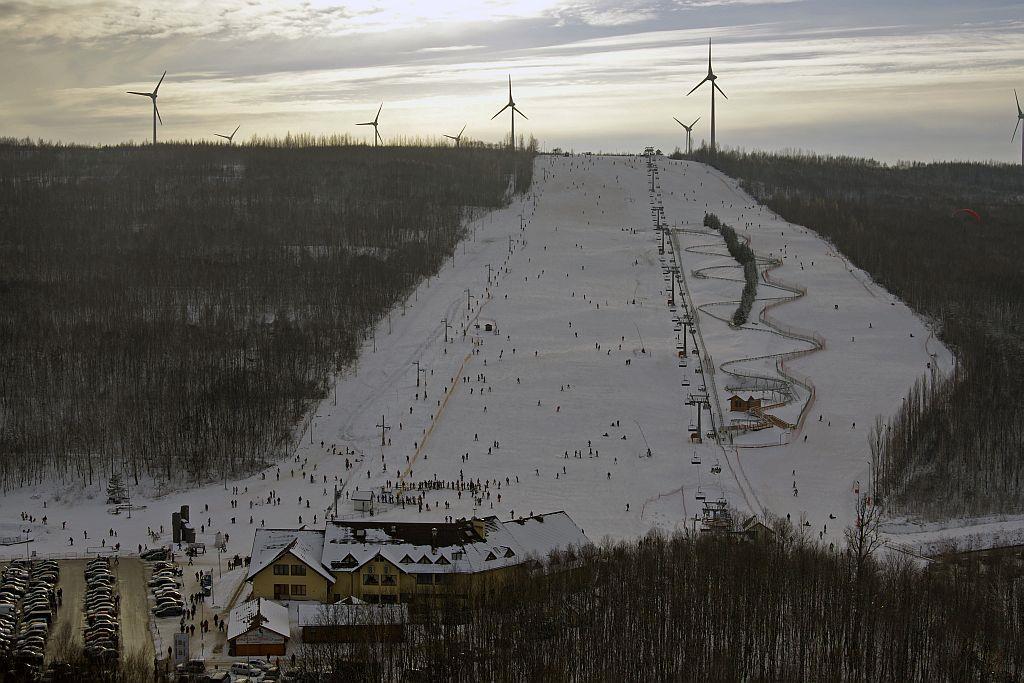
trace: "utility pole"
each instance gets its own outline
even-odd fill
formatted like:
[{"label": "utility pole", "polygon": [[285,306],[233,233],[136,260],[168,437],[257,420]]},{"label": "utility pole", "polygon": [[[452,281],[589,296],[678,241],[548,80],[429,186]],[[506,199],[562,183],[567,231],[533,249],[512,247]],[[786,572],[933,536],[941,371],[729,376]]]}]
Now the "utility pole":
[{"label": "utility pole", "polygon": [[520,228],[522,232],[524,229],[524,217],[523,212],[519,214],[520,224]]},{"label": "utility pole", "polygon": [[487,263],[488,277],[488,285],[491,285],[492,283],[491,279],[492,275],[492,268],[491,264]]},{"label": "utility pole", "polygon": [[444,327],[444,332],[445,336],[444,340],[446,344],[449,340],[448,335],[448,330],[452,328],[447,318],[443,318],[441,321]]},{"label": "utility pole", "polygon": [[426,370],[425,369],[421,369],[419,361],[413,361],[412,364],[416,365],[417,370],[416,375],[416,386],[419,387],[420,385],[420,374],[423,373],[425,374]]},{"label": "utility pole", "polygon": [[511,233],[508,237],[509,242],[508,247],[508,254],[512,254],[513,250],[512,243],[512,238]]},{"label": "utility pole", "polygon": [[471,311],[471,291],[468,287],[465,291],[466,291],[467,297],[467,311]]},{"label": "utility pole", "polygon": [[386,446],[386,439],[385,435],[386,431],[390,429],[390,425],[387,425],[385,421],[385,415],[382,415],[382,419],[380,424],[375,425],[381,429],[381,447]]}]

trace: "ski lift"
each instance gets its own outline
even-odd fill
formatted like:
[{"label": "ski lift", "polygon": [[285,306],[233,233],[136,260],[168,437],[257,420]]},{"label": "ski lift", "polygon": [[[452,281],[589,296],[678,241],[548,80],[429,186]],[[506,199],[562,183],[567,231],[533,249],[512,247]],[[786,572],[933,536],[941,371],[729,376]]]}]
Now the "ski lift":
[{"label": "ski lift", "polygon": [[716,475],[721,473],[722,469],[720,465],[718,460],[716,460],[716,464],[711,468],[711,473]]},{"label": "ski lift", "polygon": [[[682,381],[682,386],[686,387],[690,386],[690,382],[688,378],[684,378]],[[679,367],[686,367],[686,366],[685,362],[681,362]]]},{"label": "ski lift", "polygon": [[705,493],[704,495],[700,486],[698,486],[697,491],[695,495],[695,499],[699,501],[704,501],[706,498]]},{"label": "ski lift", "polygon": [[695,450],[694,454],[691,459],[691,464],[696,465],[700,465],[701,461],[699,457],[697,455]]}]

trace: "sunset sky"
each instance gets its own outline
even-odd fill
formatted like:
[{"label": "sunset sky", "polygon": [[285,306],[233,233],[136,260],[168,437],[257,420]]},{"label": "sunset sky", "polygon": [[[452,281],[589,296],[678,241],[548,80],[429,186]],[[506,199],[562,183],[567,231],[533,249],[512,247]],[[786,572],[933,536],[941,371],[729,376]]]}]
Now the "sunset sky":
[{"label": "sunset sky", "polygon": [[800,149],[896,159],[1020,160],[1020,145],[1009,142],[1017,114],[1013,87],[1024,93],[1024,12],[1020,1],[981,0],[677,0],[671,3],[628,0],[351,1],[179,0],[169,2],[106,0],[0,0],[0,135],[93,143],[144,141],[150,134],[150,104],[125,90],[151,90],[164,68],[169,72],[160,92],[161,139],[207,138],[240,125],[239,137],[295,132],[348,133],[369,140],[372,129],[353,125],[371,119],[383,100],[380,131],[385,138],[455,133],[467,123],[466,136],[495,142],[508,131],[508,116],[489,120],[507,101],[507,75],[511,73],[517,105],[530,120],[517,122],[517,131],[536,136],[544,147],[637,152],[650,143],[668,151],[683,142],[682,130],[671,118],[700,119],[695,140],[708,136],[709,94],[705,87],[687,98],[685,94],[706,75],[707,39],[715,40],[715,71],[729,100],[718,99],[718,138],[725,147]]}]

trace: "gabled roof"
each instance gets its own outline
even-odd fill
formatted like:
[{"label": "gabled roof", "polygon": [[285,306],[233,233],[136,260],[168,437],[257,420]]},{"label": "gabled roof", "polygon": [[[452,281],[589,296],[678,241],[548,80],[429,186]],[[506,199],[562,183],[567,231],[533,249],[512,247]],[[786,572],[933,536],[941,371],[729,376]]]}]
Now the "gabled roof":
[{"label": "gabled roof", "polygon": [[261,528],[256,531],[249,568],[246,579],[250,580],[261,571],[287,553],[291,554],[308,567],[333,584],[334,577],[321,561],[324,545],[324,532],[317,530],[300,530],[266,529]]},{"label": "gabled roof", "polygon": [[230,611],[227,638],[231,640],[250,631],[260,627],[287,638],[290,636],[289,617],[287,607],[269,600],[261,598],[244,602]]}]

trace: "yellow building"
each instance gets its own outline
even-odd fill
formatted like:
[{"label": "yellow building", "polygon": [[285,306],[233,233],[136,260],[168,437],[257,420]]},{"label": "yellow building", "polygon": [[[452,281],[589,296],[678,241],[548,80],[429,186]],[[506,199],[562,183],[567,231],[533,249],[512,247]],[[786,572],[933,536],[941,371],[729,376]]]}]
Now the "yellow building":
[{"label": "yellow building", "polygon": [[444,600],[491,593],[511,576],[533,566],[534,560],[546,558],[553,551],[589,545],[590,541],[565,512],[557,512],[502,522],[496,517],[441,523],[369,521],[332,521],[323,531],[258,529],[255,535],[248,576],[253,596],[283,600],[314,600],[332,602],[352,597],[371,603],[402,603],[425,600]]}]

